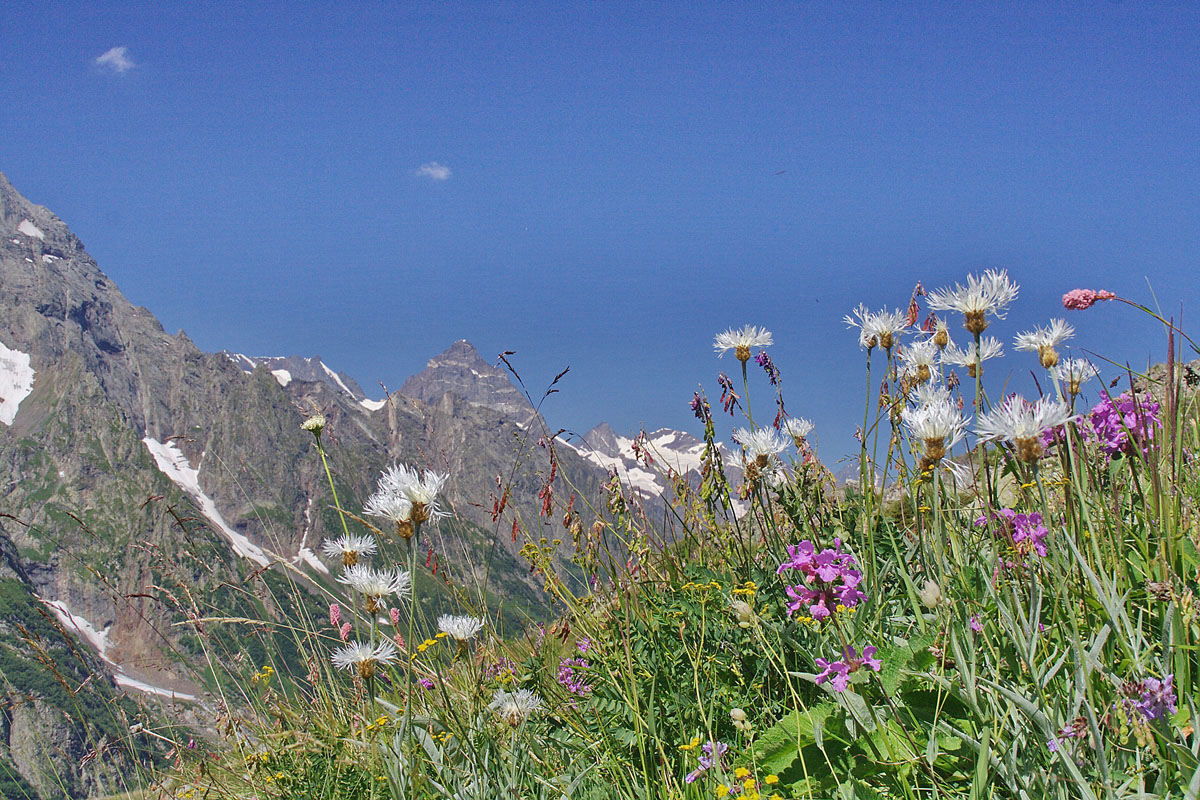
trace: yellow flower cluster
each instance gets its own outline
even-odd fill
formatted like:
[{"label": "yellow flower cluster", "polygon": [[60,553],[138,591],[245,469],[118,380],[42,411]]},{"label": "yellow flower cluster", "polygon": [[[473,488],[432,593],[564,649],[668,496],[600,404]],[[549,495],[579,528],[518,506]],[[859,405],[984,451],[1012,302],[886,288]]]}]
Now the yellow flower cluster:
[{"label": "yellow flower cluster", "polygon": [[385,714],[379,716],[372,722],[366,725],[365,730],[369,732],[385,727],[390,721],[389,717]]},{"label": "yellow flower cluster", "polygon": [[690,581],[680,587],[681,591],[687,590],[706,591],[704,590],[714,589],[718,590],[721,588],[721,584],[715,581],[711,581],[706,583],[697,583]]},{"label": "yellow flower cluster", "polygon": [[425,640],[416,646],[416,651],[418,651],[410,656],[410,660],[415,660],[418,654],[423,653],[437,643],[436,639],[441,639],[447,637],[448,634],[444,632],[439,632],[434,638]]},{"label": "yellow flower cluster", "polygon": [[251,679],[253,683],[261,683],[265,685],[268,684],[274,672],[273,668],[268,665],[264,665],[260,670],[253,675]]},{"label": "yellow flower cluster", "polygon": [[748,580],[738,587],[731,590],[731,594],[736,595],[744,595],[752,598],[756,593],[757,589],[757,585],[754,581]]},{"label": "yellow flower cluster", "polygon": [[694,749],[700,745],[701,741],[700,737],[694,736],[688,744],[684,745],[680,745],[679,748],[682,751],[689,751]]}]

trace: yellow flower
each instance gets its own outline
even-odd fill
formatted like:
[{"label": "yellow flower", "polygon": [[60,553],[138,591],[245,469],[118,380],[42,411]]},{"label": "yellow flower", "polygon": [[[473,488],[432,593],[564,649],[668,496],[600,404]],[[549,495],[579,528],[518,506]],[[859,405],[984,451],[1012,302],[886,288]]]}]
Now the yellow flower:
[{"label": "yellow flower", "polygon": [[715,790],[716,796],[725,796],[729,794],[729,787],[723,784],[718,784]]},{"label": "yellow flower", "polygon": [[750,772],[747,768],[743,767],[738,767],[734,773],[735,778],[740,780],[745,778],[749,776]]},{"label": "yellow flower", "polygon": [[683,751],[688,751],[696,748],[700,743],[700,737],[697,736],[692,738],[689,744],[679,746],[679,749]]},{"label": "yellow flower", "polygon": [[757,784],[754,779],[750,778],[743,782],[743,787],[747,790],[751,790],[755,789]]},{"label": "yellow flower", "polygon": [[774,785],[779,783],[779,777],[774,774],[770,774],[764,778],[764,782],[768,785]]}]

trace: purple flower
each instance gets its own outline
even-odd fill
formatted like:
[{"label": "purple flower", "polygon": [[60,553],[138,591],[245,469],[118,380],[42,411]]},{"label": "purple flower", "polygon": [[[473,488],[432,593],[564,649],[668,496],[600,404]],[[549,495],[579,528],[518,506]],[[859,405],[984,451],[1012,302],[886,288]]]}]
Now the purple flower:
[{"label": "purple flower", "polygon": [[788,605],[789,614],[799,612],[803,606],[808,606],[808,615],[817,620],[827,619],[839,607],[852,608],[867,596],[858,587],[862,579],[861,572],[853,568],[856,563],[853,555],[841,551],[841,539],[834,539],[834,547],[817,552],[812,542],[808,540],[787,547],[789,559],[778,566],[777,575],[792,570],[800,572],[802,582],[794,585],[785,585],[785,592],[791,601]]},{"label": "purple flower", "polygon": [[729,748],[727,744],[717,741],[710,740],[702,746],[702,755],[698,757],[698,767],[684,778],[687,783],[693,783],[706,772],[716,766],[721,764],[723,756]]},{"label": "purple flower", "polygon": [[693,399],[690,404],[696,418],[708,425],[712,420],[711,410],[708,402],[699,392],[695,392]]},{"label": "purple flower", "polygon": [[1127,391],[1116,398],[1106,395],[1102,401],[1093,407],[1088,417],[1089,426],[1083,430],[1085,440],[1099,442],[1102,449],[1109,458],[1119,455],[1132,455],[1135,445],[1145,454],[1148,450],[1148,444],[1154,437],[1155,428],[1160,427],[1160,404],[1147,399],[1137,400]]},{"label": "purple flower", "polygon": [[1043,523],[1042,515],[1036,512],[1025,514],[1007,508],[981,516],[976,519],[975,524],[981,527],[993,523],[992,532],[996,537],[1007,542],[1019,555],[1025,556],[1035,551],[1041,558],[1047,555],[1045,540],[1048,534],[1048,530]]},{"label": "purple flower", "polygon": [[882,664],[880,660],[874,657],[877,650],[876,646],[870,645],[864,648],[860,657],[853,646],[847,646],[843,651],[841,660],[830,662],[822,658],[816,658],[816,664],[822,671],[815,677],[815,681],[818,685],[829,681],[837,692],[842,692],[846,691],[850,674],[865,667],[877,672],[881,670]]},{"label": "purple flower", "polygon": [[969,624],[972,631],[979,633],[983,632],[983,627],[979,615],[971,615]]},{"label": "purple flower", "polygon": [[582,672],[591,668],[586,660],[579,658],[565,658],[560,661],[558,670],[557,681],[571,694],[582,696],[591,694],[593,687],[583,681],[586,673]]},{"label": "purple flower", "polygon": [[1141,698],[1134,704],[1147,721],[1161,718],[1168,714],[1173,714],[1177,710],[1175,693],[1173,687],[1173,674],[1168,674],[1163,679],[1148,678],[1141,681]]},{"label": "purple flower", "polygon": [[578,640],[576,646],[578,652],[586,654],[592,645],[592,639],[585,637]]},{"label": "purple flower", "polygon": [[764,369],[772,385],[778,385],[780,376],[779,370],[775,366],[772,360],[766,351],[760,351],[755,358],[756,362]]},{"label": "purple flower", "polygon": [[421,687],[427,690],[432,690],[435,686],[434,680],[427,678],[421,678],[418,682]]}]

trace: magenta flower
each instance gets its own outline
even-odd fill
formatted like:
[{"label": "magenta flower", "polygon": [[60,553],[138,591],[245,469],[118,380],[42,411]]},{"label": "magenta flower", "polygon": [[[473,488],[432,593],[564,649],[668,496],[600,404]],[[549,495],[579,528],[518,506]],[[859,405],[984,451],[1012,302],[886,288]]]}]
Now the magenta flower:
[{"label": "magenta flower", "polygon": [[853,555],[841,551],[841,539],[834,539],[834,548],[826,548],[818,553],[810,540],[805,540],[796,545],[788,546],[789,559],[777,567],[777,575],[789,570],[801,572],[802,583],[785,586],[785,592],[791,601],[788,605],[789,614],[799,612],[803,606],[808,606],[808,615],[817,620],[827,619],[839,607],[852,608],[867,596],[858,587],[862,579],[861,572],[853,568],[856,563]]},{"label": "magenta flower", "polygon": [[1167,714],[1173,714],[1177,710],[1175,693],[1173,687],[1173,674],[1168,674],[1163,679],[1147,678],[1141,682],[1141,697],[1134,705],[1147,721],[1161,718]]},{"label": "magenta flower", "polygon": [[581,658],[565,658],[560,661],[557,677],[557,682],[565,688],[571,694],[582,696],[591,694],[593,686],[585,682],[586,670],[591,669],[587,661]]},{"label": "magenta flower", "polygon": [[1062,302],[1064,307],[1071,310],[1083,310],[1089,308],[1099,301],[1115,299],[1116,295],[1108,290],[1074,289],[1063,295]]},{"label": "magenta flower", "polygon": [[996,523],[992,529],[994,535],[1004,541],[1021,556],[1025,556],[1035,551],[1039,557],[1046,557],[1047,553],[1045,541],[1049,531],[1043,523],[1042,514],[1035,512],[1026,514],[1005,508],[993,513],[986,514],[977,518],[975,524],[981,527],[992,523]]},{"label": "magenta flower", "polygon": [[341,624],[341,617],[340,606],[336,603],[331,603],[329,607],[329,617],[331,626],[335,628],[340,628]]},{"label": "magenta flower", "polygon": [[971,630],[977,633],[982,633],[983,628],[980,617],[976,614],[971,616],[969,623]]},{"label": "magenta flower", "polygon": [[816,665],[823,671],[814,678],[818,685],[829,681],[837,692],[845,692],[848,686],[849,675],[858,670],[865,667],[877,672],[881,670],[882,662],[874,657],[877,649],[874,645],[865,646],[860,657],[853,646],[847,646],[843,651],[841,660],[830,662],[822,658],[816,658]]},{"label": "magenta flower", "polygon": [[1117,455],[1132,455],[1135,446],[1139,447],[1144,455],[1148,450],[1148,443],[1153,440],[1155,431],[1160,425],[1160,404],[1146,399],[1137,400],[1127,391],[1115,398],[1106,395],[1102,401],[1092,408],[1088,416],[1089,428],[1084,429],[1085,440],[1098,442],[1109,459]]}]

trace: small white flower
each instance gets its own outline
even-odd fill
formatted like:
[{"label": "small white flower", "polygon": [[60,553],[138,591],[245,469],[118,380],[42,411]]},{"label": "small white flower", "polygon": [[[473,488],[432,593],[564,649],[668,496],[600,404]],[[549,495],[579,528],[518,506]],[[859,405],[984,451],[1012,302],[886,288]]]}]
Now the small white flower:
[{"label": "small white flower", "polygon": [[360,559],[369,557],[377,551],[377,545],[373,538],[366,536],[344,535],[335,540],[325,540],[321,548],[322,551],[327,557],[341,559],[343,566],[349,567],[357,564]]},{"label": "small white flower", "polygon": [[390,642],[385,641],[374,647],[367,643],[355,641],[337,650],[332,654],[331,660],[336,669],[357,670],[359,676],[365,679],[373,677],[380,667],[392,663],[397,655],[397,647]]},{"label": "small white flower", "polygon": [[1042,366],[1051,370],[1058,362],[1058,354],[1056,349],[1064,342],[1074,336],[1074,328],[1062,319],[1053,319],[1048,327],[1020,333],[1015,337],[1015,348],[1024,351],[1038,352]]},{"label": "small white flower", "polygon": [[511,693],[498,688],[489,707],[512,726],[517,727],[524,723],[533,713],[541,708],[543,703],[540,697],[529,689],[521,689]]},{"label": "small white flower", "polygon": [[326,425],[326,418],[320,414],[315,414],[306,419],[302,425],[302,429],[310,432],[318,436],[323,430]]},{"label": "small white flower", "polygon": [[438,620],[439,630],[445,633],[450,637],[460,642],[464,642],[475,636],[484,626],[484,620],[475,617],[464,615],[441,615]]},{"label": "small white flower", "polygon": [[1003,344],[994,337],[982,337],[977,348],[976,342],[971,342],[964,348],[960,348],[952,342],[943,350],[941,358],[943,364],[959,367],[965,367],[971,377],[975,377],[977,366],[983,362],[1003,355]]},{"label": "small white flower", "polygon": [[746,326],[739,330],[730,329],[715,336],[714,343],[714,349],[718,356],[723,356],[726,351],[733,350],[736,358],[743,363],[750,359],[750,352],[752,348],[763,348],[773,345],[772,334],[764,328],[759,328],[755,326]]},{"label": "small white flower", "polygon": [[1016,445],[1018,459],[1032,463],[1042,456],[1043,448],[1039,438],[1044,431],[1065,424],[1074,418],[1067,404],[1045,395],[1032,404],[1019,396],[1011,396],[1000,407],[979,417],[975,432],[984,440],[1010,441]]},{"label": "small white flower", "polygon": [[969,332],[978,335],[987,327],[987,313],[1003,320],[1008,306],[1017,296],[1019,287],[1008,278],[1006,271],[987,270],[982,277],[969,275],[966,287],[956,283],[953,290],[946,289],[930,292],[927,296],[929,307],[935,311],[958,311],[964,315],[964,325]]},{"label": "small white flower", "polygon": [[1060,363],[1052,369],[1052,374],[1055,379],[1067,385],[1069,394],[1073,396],[1080,394],[1080,386],[1099,374],[1095,366],[1085,359],[1079,358],[1072,358]]},{"label": "small white flower", "polygon": [[859,340],[860,346],[869,350],[877,345],[889,350],[895,345],[897,337],[909,326],[907,313],[900,310],[871,312],[861,303],[851,314],[843,318],[848,327],[857,327],[860,331]]},{"label": "small white flower", "polygon": [[367,601],[367,611],[373,614],[382,609],[381,599],[394,595],[402,599],[411,591],[411,577],[408,571],[397,568],[391,569],[376,570],[365,564],[357,564],[345,569],[342,575],[337,578],[338,582],[347,585],[364,596]]},{"label": "small white flower", "polygon": [[926,339],[905,346],[901,353],[901,358],[905,375],[919,383],[927,382],[932,377],[934,364],[938,356],[938,348],[932,339]]},{"label": "small white flower", "polygon": [[789,418],[782,423],[782,433],[787,436],[790,436],[797,447],[801,446],[801,442],[814,428],[813,423],[807,419],[803,418]]}]

